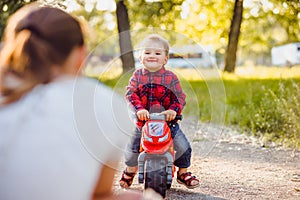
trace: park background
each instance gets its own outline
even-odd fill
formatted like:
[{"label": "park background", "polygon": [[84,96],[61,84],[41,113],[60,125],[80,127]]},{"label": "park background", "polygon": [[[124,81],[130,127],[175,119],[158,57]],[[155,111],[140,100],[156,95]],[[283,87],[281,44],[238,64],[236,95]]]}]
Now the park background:
[{"label": "park background", "polygon": [[[222,0],[218,1],[184,0],[126,0],[122,1],[106,0],[45,0],[40,3],[57,6],[76,16],[83,22],[86,32],[88,48],[90,53],[83,70],[86,75],[98,79],[120,93],[124,92],[130,76],[135,67],[134,51],[140,40],[148,33],[157,32],[161,34],[169,40],[171,45],[198,45],[204,48],[208,46],[212,47],[215,60],[213,67],[205,68],[198,66],[191,68],[172,68],[182,81],[184,89],[188,95],[185,116],[197,116],[203,123],[214,123],[236,128],[245,134],[252,135],[260,139],[263,146],[276,145],[300,150],[300,68],[299,63],[294,64],[286,63],[279,65],[272,64],[271,52],[273,48],[282,45],[300,42],[300,4],[298,0]],[[18,9],[33,0],[2,0],[0,4],[0,34],[1,38],[7,18]]]}]

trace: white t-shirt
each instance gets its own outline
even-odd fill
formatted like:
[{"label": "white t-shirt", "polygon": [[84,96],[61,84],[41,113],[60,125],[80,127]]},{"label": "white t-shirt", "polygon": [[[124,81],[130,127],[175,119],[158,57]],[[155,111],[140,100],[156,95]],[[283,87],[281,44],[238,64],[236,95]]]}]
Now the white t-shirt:
[{"label": "white t-shirt", "polygon": [[63,77],[56,81],[45,85],[39,85],[18,101],[0,109],[0,199],[11,200],[84,200],[90,198],[101,169],[104,163],[119,159],[133,129],[134,125],[129,119],[126,103],[122,98],[106,87],[94,80],[83,78],[77,78]]}]

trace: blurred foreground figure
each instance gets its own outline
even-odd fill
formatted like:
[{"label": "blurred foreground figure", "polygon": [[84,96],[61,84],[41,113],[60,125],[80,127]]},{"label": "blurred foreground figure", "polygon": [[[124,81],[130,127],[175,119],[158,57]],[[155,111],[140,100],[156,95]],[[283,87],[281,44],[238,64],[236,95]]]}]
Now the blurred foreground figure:
[{"label": "blurred foreground figure", "polygon": [[129,119],[126,105],[120,97],[104,86],[93,80],[76,75],[85,58],[86,54],[83,35],[79,22],[70,15],[57,8],[47,7],[40,7],[34,3],[21,9],[9,19],[5,32],[0,54],[0,199],[11,200],[65,200],[106,199],[142,199],[142,193],[127,193],[114,195],[111,189],[117,164],[127,139],[127,133],[131,131],[133,126]]}]

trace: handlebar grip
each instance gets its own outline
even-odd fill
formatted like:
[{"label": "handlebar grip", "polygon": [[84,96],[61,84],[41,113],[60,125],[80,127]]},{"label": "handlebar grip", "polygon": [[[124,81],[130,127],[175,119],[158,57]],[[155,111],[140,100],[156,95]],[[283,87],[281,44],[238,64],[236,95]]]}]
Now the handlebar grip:
[{"label": "handlebar grip", "polygon": [[182,120],[183,118],[183,116],[181,115],[176,115],[175,120]]}]

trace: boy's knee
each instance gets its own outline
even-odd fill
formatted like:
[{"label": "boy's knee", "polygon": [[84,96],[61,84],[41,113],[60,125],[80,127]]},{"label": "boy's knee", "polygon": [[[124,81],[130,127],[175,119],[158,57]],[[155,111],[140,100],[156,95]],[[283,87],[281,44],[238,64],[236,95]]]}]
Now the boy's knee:
[{"label": "boy's knee", "polygon": [[129,153],[131,154],[126,154],[125,157],[125,163],[126,165],[131,167],[136,166],[137,166],[138,162],[138,159],[139,153]]},{"label": "boy's knee", "polygon": [[190,146],[189,146],[185,152],[184,151],[183,156],[189,157],[190,159],[192,151],[192,150]]},{"label": "boy's knee", "polygon": [[192,150],[189,146],[189,149],[188,147],[184,153],[180,155],[179,153],[179,156],[177,151],[176,153],[174,165],[181,168],[186,168],[190,166],[190,163]]}]

